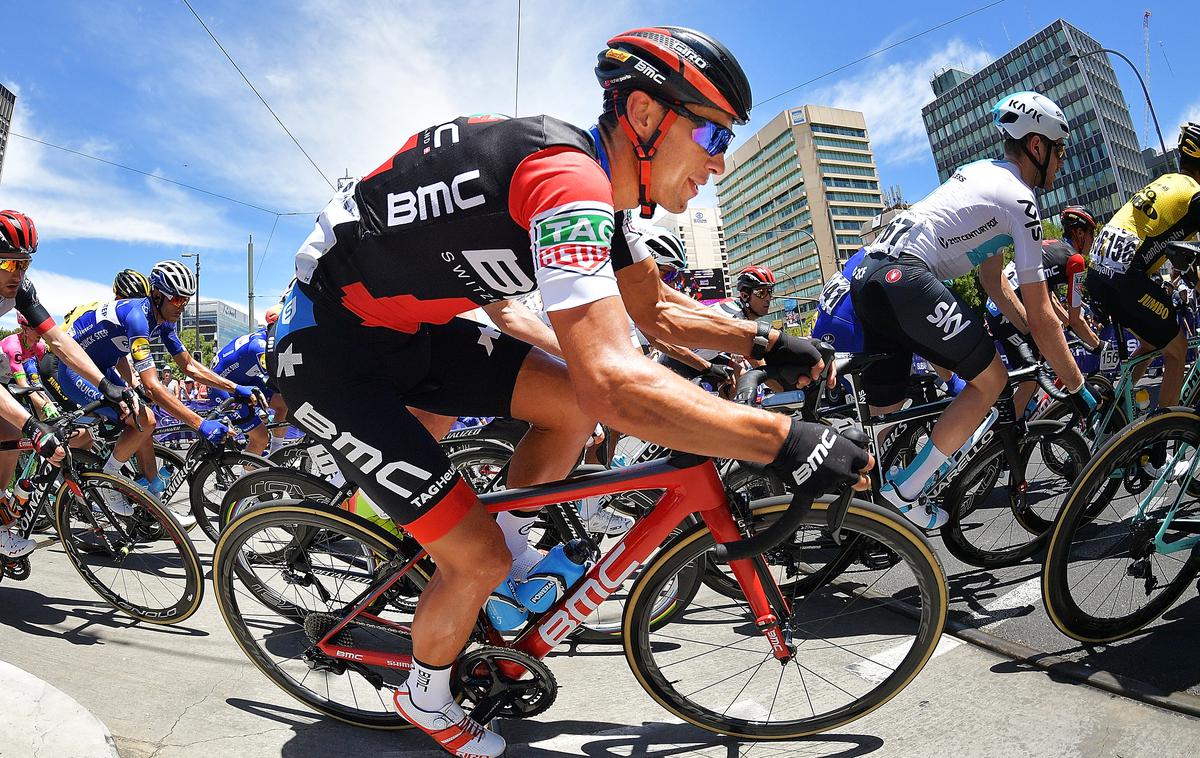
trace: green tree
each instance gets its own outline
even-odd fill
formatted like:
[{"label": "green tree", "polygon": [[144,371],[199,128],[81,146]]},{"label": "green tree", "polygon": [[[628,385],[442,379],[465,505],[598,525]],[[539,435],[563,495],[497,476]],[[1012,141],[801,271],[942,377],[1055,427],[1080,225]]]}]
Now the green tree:
[{"label": "green tree", "polygon": [[0,328],[0,340],[18,332],[20,328],[16,329],[8,329]]},{"label": "green tree", "polygon": [[[199,351],[200,349],[200,356],[199,360],[206,366],[211,365],[215,352],[215,348],[213,340],[201,337]],[[182,341],[186,349],[195,356],[196,353],[196,332],[192,329],[184,329],[179,332]]]}]

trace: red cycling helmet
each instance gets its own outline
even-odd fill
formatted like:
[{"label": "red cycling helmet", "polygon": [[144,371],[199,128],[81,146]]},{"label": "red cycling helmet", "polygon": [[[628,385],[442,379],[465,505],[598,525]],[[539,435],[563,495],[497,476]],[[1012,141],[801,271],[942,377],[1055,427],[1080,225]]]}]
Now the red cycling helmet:
[{"label": "red cycling helmet", "polygon": [[1060,216],[1061,224],[1064,232],[1068,232],[1075,229],[1079,229],[1094,232],[1096,227],[1096,222],[1093,216],[1086,207],[1078,205],[1072,205],[1063,209]]},{"label": "red cycling helmet", "polygon": [[30,218],[16,211],[3,209],[0,213],[0,255],[30,257],[37,251],[38,236],[35,225]]},{"label": "red cycling helmet", "polygon": [[768,286],[773,287],[776,283],[776,279],[771,269],[765,266],[753,265],[741,270],[738,275],[737,282],[737,288],[739,291],[750,290],[763,286]]}]

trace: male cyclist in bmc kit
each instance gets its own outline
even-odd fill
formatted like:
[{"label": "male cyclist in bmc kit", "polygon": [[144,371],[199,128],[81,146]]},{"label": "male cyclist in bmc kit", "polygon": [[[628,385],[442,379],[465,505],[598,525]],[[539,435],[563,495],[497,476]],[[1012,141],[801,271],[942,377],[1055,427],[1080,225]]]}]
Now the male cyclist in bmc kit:
[{"label": "male cyclist in bmc kit", "polygon": [[[265,325],[256,331],[233,340],[223,347],[214,357],[212,369],[215,373],[236,384],[255,387],[261,390],[275,412],[275,418],[281,421],[286,417],[287,409],[268,376],[266,363],[267,333],[271,326],[276,323],[282,306],[277,304],[270,307],[264,315]],[[270,442],[270,452],[275,452],[282,444],[287,429],[281,426],[269,435],[267,428],[263,425],[255,408],[243,404],[239,417],[232,420],[247,436],[246,451],[258,455],[263,454]],[[213,387],[209,392],[209,399],[218,403],[230,397],[230,393]]]},{"label": "male cyclist in bmc kit", "polygon": [[[641,355],[628,339],[627,312],[646,334],[664,342],[752,354],[806,379],[819,376],[823,363],[813,343],[719,315],[665,285],[647,249],[625,242],[623,210],[638,207],[647,218],[657,204],[679,213],[711,175],[722,172],[732,124],[748,121],[751,91],[741,68],[725,48],[707,35],[675,27],[656,27],[619,34],[600,54],[596,73],[606,94],[601,124],[587,132],[547,116],[507,119],[491,116],[461,117],[417,133],[382,166],[333,198],[297,255],[297,281],[279,319],[272,369],[297,425],[329,445],[342,470],[428,549],[438,570],[420,598],[412,626],[414,669],[394,698],[398,711],[455,755],[494,756],[504,751],[504,739],[470,719],[451,698],[449,674],[491,590],[504,579],[528,543],[519,523],[498,526],[405,405],[444,415],[511,415],[533,424],[512,458],[508,484],[518,486],[559,479],[569,472],[597,419],[677,450],[770,463],[790,481],[819,441],[831,451],[799,489],[808,495],[847,482],[865,489],[869,455],[827,429],[715,398]],[[480,305],[493,318],[504,302],[539,288],[553,328],[529,324],[521,337],[561,350],[565,364],[539,347],[455,317]],[[361,356],[351,366],[327,359],[351,343]]]},{"label": "male cyclist in bmc kit", "polygon": [[[1176,312],[1170,293],[1150,278],[1167,260],[1166,243],[1193,237],[1200,229],[1200,124],[1189,122],[1181,127],[1179,142],[1179,172],[1165,174],[1135,193],[1101,230],[1092,247],[1087,282],[1089,293],[1106,314],[1134,333],[1141,342],[1137,355],[1162,349],[1165,363],[1158,401],[1160,408],[1178,404],[1186,360],[1187,341],[1180,329]],[[1178,267],[1191,268],[1195,261],[1172,261]],[[1133,378],[1138,379],[1148,366],[1144,362]],[[1160,460],[1150,465],[1157,467],[1164,463]]]},{"label": "male cyclist in bmc kit", "polygon": [[[1084,255],[1091,247],[1094,238],[1096,223],[1089,211],[1081,206],[1069,206],[1060,213],[1061,224],[1068,242],[1061,240],[1042,240],[1042,264],[1046,285],[1052,294],[1061,284],[1068,287],[1068,301],[1065,310],[1055,295],[1051,297],[1050,302],[1057,318],[1064,328],[1070,328],[1092,351],[1099,348],[1099,339],[1085,320],[1081,312],[1083,283],[1086,267]],[[1038,357],[1037,346],[1029,343],[1027,334],[1018,329],[1001,311],[992,299],[988,298],[985,305],[985,318],[992,335],[1004,351],[1010,368],[1014,370],[1028,366],[1027,356]],[[1035,382],[1023,382],[1014,395],[1014,405],[1019,410],[1025,409],[1036,387]],[[1008,263],[1004,269],[1005,277],[1020,298],[1020,292],[1015,263]]]},{"label": "male cyclist in bmc kit", "polygon": [[[851,276],[850,291],[854,309],[863,326],[865,352],[890,354],[890,358],[871,365],[863,374],[869,403],[882,412],[898,408],[903,401],[913,352],[956,373],[968,383],[933,426],[931,440],[911,464],[886,482],[881,493],[914,523],[929,530],[943,525],[948,514],[921,497],[934,474],[971,436],[999,396],[1008,375],[980,318],[942,282],[979,268],[980,282],[1003,314],[1023,331],[1028,330],[1072,395],[1074,407],[1087,411],[1096,404],[1071,356],[1051,303],[1042,266],[1042,226],[1033,189],[1051,187],[1062,162],[1069,130],[1060,108],[1038,93],[1022,92],[1003,97],[992,109],[994,122],[1004,136],[1005,160],[984,160],[959,168],[941,187],[896,217],[867,250],[867,256]],[[1005,277],[1003,249],[1012,244],[1022,303]]]},{"label": "male cyclist in bmc kit", "polygon": [[[0,210],[0,315],[14,309],[45,341],[49,350],[98,386],[98,398],[123,412],[137,412],[138,404],[132,393],[110,381],[66,331],[56,324],[39,300],[33,284],[25,275],[38,248],[38,235],[33,220],[16,211]],[[0,440],[17,440],[23,434],[32,440],[35,452],[56,465],[64,458],[63,446],[52,428],[34,417],[5,389],[0,389]],[[22,538],[10,528],[0,528],[0,554],[10,558],[15,558],[31,553],[36,546],[35,541]],[[10,367],[8,360],[0,361],[1,384],[7,384]]]}]

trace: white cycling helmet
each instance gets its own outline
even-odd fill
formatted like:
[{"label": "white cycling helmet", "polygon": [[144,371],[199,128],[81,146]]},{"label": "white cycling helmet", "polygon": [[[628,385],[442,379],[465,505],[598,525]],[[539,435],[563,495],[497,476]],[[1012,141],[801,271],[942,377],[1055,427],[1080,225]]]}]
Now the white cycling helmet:
[{"label": "white cycling helmet", "polygon": [[178,260],[166,260],[158,263],[154,266],[149,277],[152,288],[161,292],[170,297],[191,297],[195,295],[197,287],[195,278],[190,268]]},{"label": "white cycling helmet", "polygon": [[999,100],[992,108],[993,120],[998,129],[1008,138],[1020,140],[1031,134],[1041,135],[1053,141],[1061,141],[1069,136],[1070,130],[1063,112],[1059,106],[1047,97],[1036,92],[1023,91],[1007,95]]},{"label": "white cycling helmet", "polygon": [[661,226],[649,225],[640,229],[641,241],[649,250],[654,259],[656,264],[670,266],[682,271],[687,269],[687,256],[683,243],[674,232]]}]

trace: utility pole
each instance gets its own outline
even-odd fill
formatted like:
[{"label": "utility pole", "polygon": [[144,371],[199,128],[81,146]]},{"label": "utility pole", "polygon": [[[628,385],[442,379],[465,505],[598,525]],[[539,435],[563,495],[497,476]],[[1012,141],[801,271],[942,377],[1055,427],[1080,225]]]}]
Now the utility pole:
[{"label": "utility pole", "polygon": [[[1151,65],[1150,42],[1150,27],[1151,11],[1148,9],[1144,11],[1143,22],[1144,62],[1145,84],[1147,92],[1147,98],[1149,101],[1149,90],[1151,86]],[[1149,143],[1150,139],[1150,118],[1149,107],[1144,112],[1143,144]]]},{"label": "utility pole", "polygon": [[200,318],[200,253],[183,253],[180,257],[187,258],[195,258],[195,264],[196,290],[194,297],[195,303],[194,342],[196,355],[194,357],[198,360],[202,360],[202,351],[199,326]]},{"label": "utility pole", "polygon": [[254,301],[253,246],[252,233],[249,237],[247,249],[248,296],[248,329],[253,330],[256,324],[254,306]]}]

